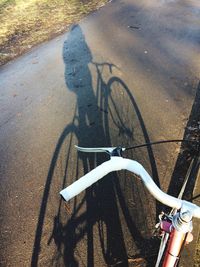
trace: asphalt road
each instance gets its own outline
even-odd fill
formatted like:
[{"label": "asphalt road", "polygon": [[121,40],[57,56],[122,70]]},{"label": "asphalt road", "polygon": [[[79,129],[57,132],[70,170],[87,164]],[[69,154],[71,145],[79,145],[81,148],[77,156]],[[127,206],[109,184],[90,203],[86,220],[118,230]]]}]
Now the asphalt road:
[{"label": "asphalt road", "polygon": [[[96,266],[153,266],[157,249],[157,240],[151,237],[158,213],[161,208],[149,194],[137,178],[133,179],[128,173],[112,174],[70,202],[67,208],[60,199],[59,191],[104,160],[103,156],[77,154],[73,145],[90,146],[129,145],[162,139],[181,138],[186,135],[185,127],[192,124],[198,99],[200,63],[200,4],[198,0],[167,0],[115,0],[72,27],[69,32],[34,49],[29,53],[0,68],[0,232],[0,266],[67,266]],[[166,191],[173,191],[173,181],[180,148],[178,144],[173,144],[132,151],[126,156],[139,160],[153,177],[156,183]],[[187,261],[180,266],[189,266]],[[187,255],[186,260],[192,258]]]}]

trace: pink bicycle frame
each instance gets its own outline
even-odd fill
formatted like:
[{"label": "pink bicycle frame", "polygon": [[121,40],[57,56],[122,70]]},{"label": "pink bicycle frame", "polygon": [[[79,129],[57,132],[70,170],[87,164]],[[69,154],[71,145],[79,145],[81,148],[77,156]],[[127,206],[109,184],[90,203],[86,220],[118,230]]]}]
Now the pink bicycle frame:
[{"label": "pink bicycle frame", "polygon": [[173,267],[177,266],[177,265],[182,247],[183,247],[184,243],[189,243],[193,240],[193,236],[190,231],[192,230],[192,220],[191,222],[192,217],[191,213],[188,211],[184,212],[181,212],[176,214],[173,218],[172,222],[166,221],[165,220],[161,221],[161,229],[165,232],[169,234],[169,239],[162,266],[165,267]]},{"label": "pink bicycle frame", "polygon": [[173,229],[171,233],[170,234],[169,244],[168,244],[166,253],[164,257],[163,267],[169,267],[176,266],[177,262],[178,262],[181,249],[183,245],[184,239],[185,241],[186,234],[176,230],[177,229]]}]

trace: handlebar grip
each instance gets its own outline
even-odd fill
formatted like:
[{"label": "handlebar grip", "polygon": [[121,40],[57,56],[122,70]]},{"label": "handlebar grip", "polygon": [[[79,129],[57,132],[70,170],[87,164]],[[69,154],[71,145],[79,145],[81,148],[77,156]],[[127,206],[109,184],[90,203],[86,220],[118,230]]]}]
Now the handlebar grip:
[{"label": "handlebar grip", "polygon": [[121,158],[119,157],[111,157],[111,159],[103,163],[82,177],[69,186],[62,190],[60,193],[65,200],[67,201],[74,197],[86,189],[99,180],[106,175],[114,170],[121,170],[120,163],[117,168],[116,160],[117,161],[121,162]]},{"label": "handlebar grip", "polygon": [[60,193],[65,200],[67,201],[74,197],[102,178],[106,175],[111,172],[120,170],[124,169],[134,173],[139,176],[140,176],[144,184],[152,195],[160,202],[172,208],[188,210],[192,211],[193,216],[200,219],[200,207],[192,203],[176,198],[165,193],[155,184],[151,177],[147,172],[142,165],[135,161],[127,159],[122,158],[114,155],[111,159],[103,163],[76,181],[72,184],[61,191]]}]

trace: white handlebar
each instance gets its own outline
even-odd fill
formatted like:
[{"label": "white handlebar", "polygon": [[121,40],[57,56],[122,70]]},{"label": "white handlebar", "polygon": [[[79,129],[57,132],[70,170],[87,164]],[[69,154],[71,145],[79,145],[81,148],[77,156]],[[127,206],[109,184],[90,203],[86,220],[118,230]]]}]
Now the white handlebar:
[{"label": "white handlebar", "polygon": [[140,163],[132,160],[119,157],[111,157],[111,159],[103,163],[76,181],[72,184],[61,191],[60,193],[66,201],[67,201],[74,197],[87,188],[109,173],[113,171],[128,170],[132,172],[141,177],[143,182],[151,194],[160,202],[172,208],[180,209],[181,208],[191,211],[194,217],[200,218],[200,207],[192,203],[178,199],[167,194],[160,190],[154,182],[151,177]]}]

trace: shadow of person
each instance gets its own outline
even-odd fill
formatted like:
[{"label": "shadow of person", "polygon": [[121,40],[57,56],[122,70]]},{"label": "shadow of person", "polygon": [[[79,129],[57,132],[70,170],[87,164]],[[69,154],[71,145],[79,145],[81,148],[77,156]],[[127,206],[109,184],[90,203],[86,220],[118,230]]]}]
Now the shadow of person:
[{"label": "shadow of person", "polygon": [[[123,266],[127,266],[127,257],[122,232],[115,193],[113,188],[112,179],[108,178],[102,183],[97,184],[86,191],[85,200],[85,210],[79,217],[75,216],[76,210],[74,214],[64,227],[63,231],[68,238],[64,239],[65,245],[65,251],[64,256],[66,266],[78,266],[74,256],[74,251],[77,244],[86,234],[87,238],[87,266],[94,266],[94,250],[97,245],[93,235],[95,226],[98,221],[103,221],[106,227],[107,250],[104,255],[107,263],[112,264],[119,262],[123,262]],[[98,106],[98,98],[93,87],[91,73],[88,65],[92,62],[92,56],[89,48],[86,42],[80,26],[75,25],[69,33],[67,39],[64,43],[63,52],[63,58],[65,65],[65,80],[67,89],[73,92],[76,96],[77,110],[76,116],[77,129],[76,133],[77,137],[78,145],[87,147],[104,146],[109,143],[105,136],[105,131],[102,119],[102,112]],[[79,158],[82,162],[85,174],[91,169],[102,161],[102,157],[98,157],[94,162],[94,156],[84,155],[80,153]],[[84,223],[85,225],[78,235],[72,233],[76,233],[76,228]]]},{"label": "shadow of person", "polygon": [[[65,66],[65,81],[67,89],[75,95],[76,101],[72,122],[66,126],[59,139],[53,155],[45,188],[43,201],[41,206],[45,208],[41,209],[36,236],[41,236],[47,202],[51,184],[61,149],[67,143],[68,150],[64,152],[66,156],[62,187],[66,186],[67,174],[71,168],[75,169],[74,173],[76,178],[80,177],[80,172],[86,173],[106,159],[101,155],[80,154],[73,164],[69,163],[71,156],[72,136],[75,136],[76,144],[87,147],[122,145],[128,145],[142,141],[148,142],[147,132],[139,110],[128,88],[123,81],[116,77],[112,77],[108,82],[104,81],[103,70],[105,66],[112,73],[112,63],[94,63],[91,53],[80,26],[76,25],[71,28],[63,47],[63,59]],[[149,230],[149,219],[145,221],[144,214],[148,213],[150,219],[149,210],[153,209],[148,205],[148,198],[145,191],[140,188],[140,181],[132,182],[132,178],[120,173],[120,183],[116,173],[109,175],[94,185],[84,193],[70,201],[70,215],[66,222],[62,217],[63,205],[59,202],[57,214],[54,218],[54,227],[48,242],[49,245],[53,239],[58,251],[52,261],[58,266],[63,266],[63,259],[65,266],[121,266],[128,267],[130,254],[140,258],[148,258],[145,248],[148,244],[152,253],[153,243],[143,234]],[[32,266],[37,262],[41,237],[35,240],[36,245],[33,254],[34,262]],[[92,65],[96,70],[97,82],[94,87],[90,69]],[[151,153],[147,150],[146,156],[142,156],[152,163]],[[134,151],[134,159],[138,153]],[[74,182],[67,180],[68,184]]]}]

